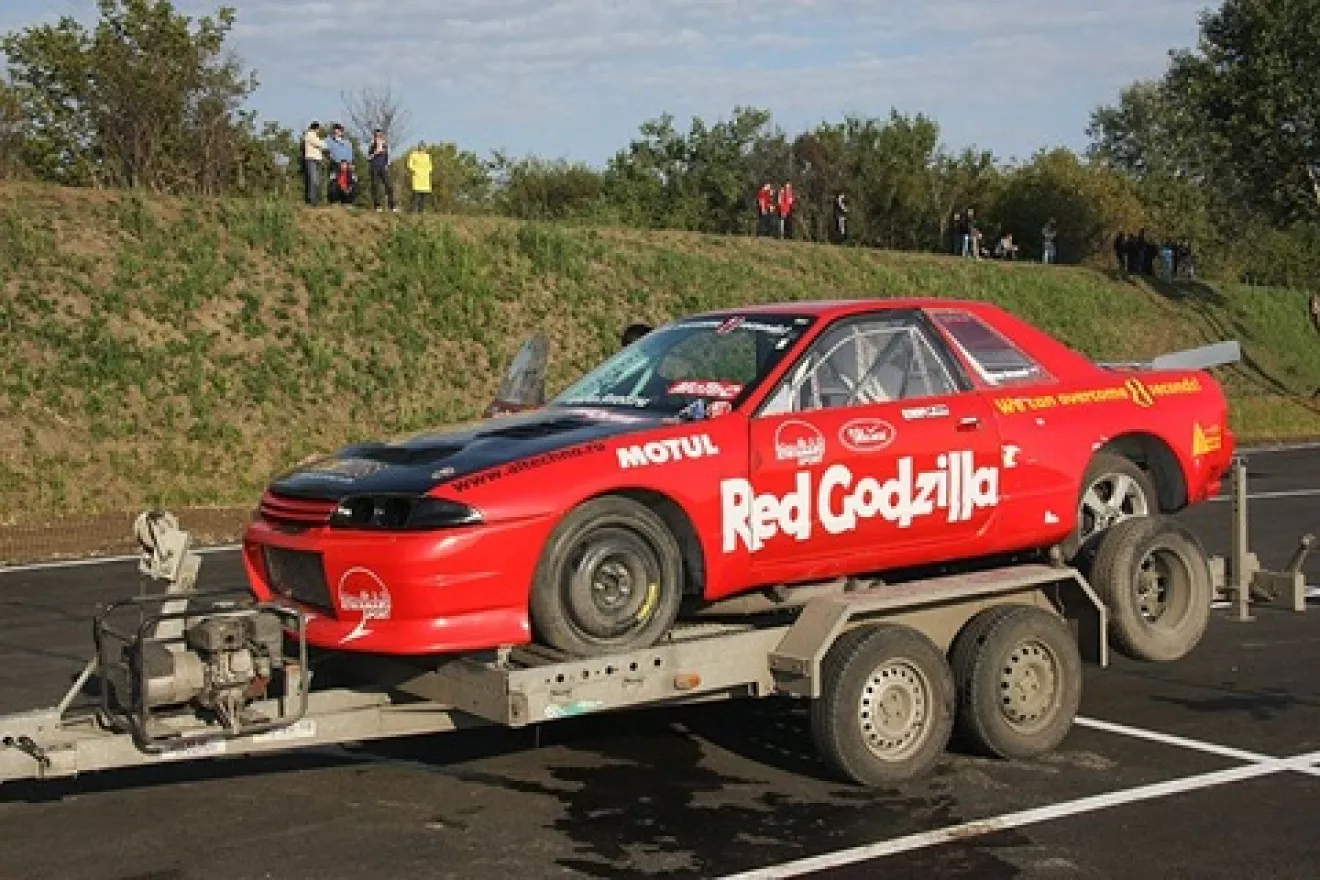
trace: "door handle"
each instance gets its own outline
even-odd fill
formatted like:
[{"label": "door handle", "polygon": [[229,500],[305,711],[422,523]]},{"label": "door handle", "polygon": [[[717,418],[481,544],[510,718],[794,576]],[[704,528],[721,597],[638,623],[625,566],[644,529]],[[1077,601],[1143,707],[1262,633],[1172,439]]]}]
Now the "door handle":
[{"label": "door handle", "polygon": [[962,431],[971,431],[979,429],[981,423],[979,418],[972,416],[961,418],[957,424],[957,430]]}]

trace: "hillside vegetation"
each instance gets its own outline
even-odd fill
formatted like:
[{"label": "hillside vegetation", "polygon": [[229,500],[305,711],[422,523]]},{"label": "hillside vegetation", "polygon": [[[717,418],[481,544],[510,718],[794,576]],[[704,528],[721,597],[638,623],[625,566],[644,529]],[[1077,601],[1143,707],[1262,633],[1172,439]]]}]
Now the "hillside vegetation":
[{"label": "hillside vegetation", "polygon": [[490,400],[506,362],[526,335],[543,328],[552,339],[552,391],[613,349],[623,324],[741,303],[790,298],[928,295],[985,299],[1001,304],[1099,359],[1130,360],[1225,338],[1242,340],[1248,360],[1223,376],[1232,397],[1234,430],[1255,442],[1320,435],[1320,412],[1310,400],[1320,383],[1320,357],[1304,291],[1126,282],[1095,269],[967,262],[948,257],[729,237],[560,226],[484,218],[416,218],[241,200],[154,200],[133,194],[12,185],[0,190],[0,520],[11,525],[71,512],[131,510],[150,503],[178,507],[252,504],[271,473],[313,451],[473,416]]}]

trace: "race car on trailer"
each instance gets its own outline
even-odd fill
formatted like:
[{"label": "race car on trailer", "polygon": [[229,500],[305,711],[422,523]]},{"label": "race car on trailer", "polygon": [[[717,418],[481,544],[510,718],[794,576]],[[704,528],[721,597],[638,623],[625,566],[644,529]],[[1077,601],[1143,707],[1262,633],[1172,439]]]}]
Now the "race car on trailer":
[{"label": "race car on trailer", "polygon": [[[1236,359],[1236,344],[1124,366],[1100,367],[1003,312],[977,302],[887,301],[769,307],[687,318],[645,335],[541,409],[458,431],[353,447],[282,476],[265,496],[243,547],[253,591],[197,592],[200,559],[172,516],[153,511],[137,520],[142,572],[169,589],[110,605],[93,622],[94,657],[57,706],[0,717],[0,782],[225,755],[244,755],[499,724],[520,727],[588,713],[731,698],[780,696],[810,700],[812,738],[838,775],[861,784],[888,785],[926,772],[957,730],[986,755],[1026,758],[1054,749],[1068,732],[1081,698],[1081,661],[1105,664],[1109,642],[1140,660],[1171,661],[1192,650],[1204,631],[1215,586],[1231,571],[1243,610],[1249,586],[1301,590],[1300,554],[1286,573],[1263,572],[1245,547],[1245,468],[1237,461],[1235,555],[1217,567],[1187,530],[1161,514],[1215,494],[1232,450],[1220,391],[1203,368]],[[527,374],[544,375],[544,343],[523,351]]]},{"label": "race car on trailer", "polygon": [[[288,602],[306,615],[309,642],[335,650],[404,655],[455,653],[537,642],[578,657],[653,646],[682,617],[763,610],[806,601],[817,584],[879,574],[891,582],[933,564],[972,567],[1057,552],[1071,562],[1099,535],[1126,517],[1174,512],[1216,494],[1233,454],[1225,399],[1215,379],[1201,370],[1103,367],[998,307],[979,302],[888,299],[760,306],[683,318],[644,335],[537,410],[388,442],[360,443],[287,472],[271,484],[245,537],[245,564],[258,597]],[[1134,650],[1171,660],[1199,637],[1200,618],[1149,593],[1133,613],[1163,616],[1162,630],[1117,621]]]}]

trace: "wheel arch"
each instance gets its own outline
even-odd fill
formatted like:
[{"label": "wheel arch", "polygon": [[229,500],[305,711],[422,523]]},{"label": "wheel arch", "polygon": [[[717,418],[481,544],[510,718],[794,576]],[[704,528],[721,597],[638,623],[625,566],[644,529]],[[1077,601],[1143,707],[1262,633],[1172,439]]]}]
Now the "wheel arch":
[{"label": "wheel arch", "polygon": [[1145,432],[1131,432],[1110,439],[1094,452],[1107,452],[1125,457],[1144,470],[1150,477],[1155,486],[1161,513],[1174,513],[1186,507],[1188,502],[1188,484],[1182,464],[1177,454],[1169,443],[1156,434]]}]

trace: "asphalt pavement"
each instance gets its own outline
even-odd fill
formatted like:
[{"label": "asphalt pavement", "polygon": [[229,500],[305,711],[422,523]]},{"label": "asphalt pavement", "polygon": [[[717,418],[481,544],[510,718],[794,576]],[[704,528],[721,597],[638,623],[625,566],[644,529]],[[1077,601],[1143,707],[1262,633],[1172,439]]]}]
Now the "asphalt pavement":
[{"label": "asphalt pavement", "polygon": [[[167,880],[271,878],[684,877],[760,876],[974,878],[1316,877],[1320,872],[1320,673],[1320,605],[1303,614],[1261,608],[1248,624],[1218,610],[1202,647],[1180,663],[1154,667],[1117,658],[1108,669],[1088,669],[1080,721],[1056,753],[1034,761],[995,761],[951,752],[930,777],[895,789],[870,792],[834,781],[814,755],[803,710],[779,701],[743,702],[582,718],[522,731],[485,730],[280,755],[91,774],[77,780],[0,786],[0,878]],[[0,571],[0,714],[54,703],[86,659],[94,606],[137,590],[133,563]],[[1252,455],[1250,477],[1253,548],[1268,566],[1282,567],[1303,531],[1320,531],[1320,448]],[[1219,500],[1183,515],[1214,553],[1228,549],[1230,505]],[[205,557],[203,586],[241,586],[237,554],[223,551]],[[1307,563],[1308,583],[1320,583],[1319,553]]]}]

